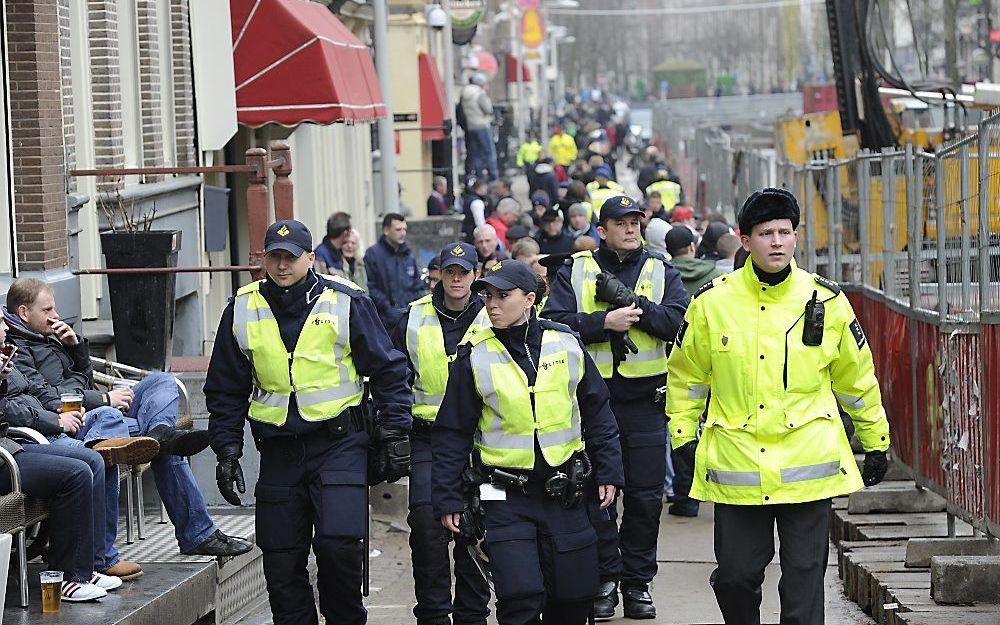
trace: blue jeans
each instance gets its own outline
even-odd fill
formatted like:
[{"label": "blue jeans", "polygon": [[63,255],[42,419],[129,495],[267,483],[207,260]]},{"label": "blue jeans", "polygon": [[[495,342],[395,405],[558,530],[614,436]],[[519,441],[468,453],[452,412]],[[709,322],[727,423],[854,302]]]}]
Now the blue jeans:
[{"label": "blue jeans", "polygon": [[469,160],[474,174],[477,178],[482,176],[483,169],[487,170],[489,181],[494,181],[498,179],[496,150],[490,127],[478,129],[470,129],[467,134],[467,149],[469,153]]}]

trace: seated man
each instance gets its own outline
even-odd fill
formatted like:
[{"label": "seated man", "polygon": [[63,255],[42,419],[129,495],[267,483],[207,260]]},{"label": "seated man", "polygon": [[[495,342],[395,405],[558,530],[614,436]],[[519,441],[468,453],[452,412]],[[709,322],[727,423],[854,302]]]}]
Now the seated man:
[{"label": "seated man", "polygon": [[[107,591],[120,587],[122,582],[119,578],[95,572],[95,563],[101,563],[104,555],[95,551],[95,546],[104,541],[105,509],[105,464],[99,454],[87,448],[34,444],[22,446],[7,437],[8,425],[3,416],[6,402],[0,398],[0,446],[12,454],[20,472],[22,490],[27,496],[47,500],[49,509],[49,544],[47,552],[47,565],[49,570],[63,571],[62,600],[69,602],[91,601],[106,596]],[[11,477],[6,464],[0,472],[0,493],[11,493]],[[0,394],[6,394],[7,378],[13,369],[13,361],[0,370]],[[6,340],[7,325],[0,318],[0,345]]]},{"label": "seated man", "polygon": [[8,290],[5,317],[11,326],[11,336],[20,349],[16,364],[19,369],[34,372],[53,392],[78,391],[84,394],[84,408],[99,411],[114,411],[126,424],[131,437],[146,436],[158,441],[160,453],[152,460],[152,469],[158,491],[174,527],[181,552],[188,555],[235,556],[253,549],[251,542],[223,534],[210,518],[203,498],[188,464],[182,457],[196,454],[209,445],[206,431],[185,432],[175,429],[179,400],[177,384],[169,374],[159,373],[147,377],[131,389],[114,390],[103,394],[94,390],[87,342],[59,319],[52,291],[45,283],[34,279],[18,279]]}]

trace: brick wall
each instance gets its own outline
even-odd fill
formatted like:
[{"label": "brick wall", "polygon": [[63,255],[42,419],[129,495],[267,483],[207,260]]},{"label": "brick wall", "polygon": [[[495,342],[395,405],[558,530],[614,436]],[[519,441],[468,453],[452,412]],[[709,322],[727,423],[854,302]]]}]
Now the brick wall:
[{"label": "brick wall", "polygon": [[[66,161],[66,167],[68,171],[76,168],[75,123],[75,116],[73,104],[71,50],[71,28],[69,0],[58,0],[58,20],[61,76],[62,84],[62,106],[64,149]],[[76,180],[70,176],[68,183],[70,191],[76,191]]]},{"label": "brick wall", "polygon": [[188,0],[170,0],[171,14],[172,67],[174,94],[174,105],[176,148],[176,165],[181,166],[194,166],[198,164],[195,140],[195,123],[192,57],[190,40]]},{"label": "brick wall", "polygon": [[[159,30],[157,20],[158,0],[137,0],[136,7],[137,11],[140,106],[140,128],[142,139],[142,166],[149,167],[164,166],[163,129],[161,105]],[[163,176],[145,176],[148,182],[160,181]]]},{"label": "brick wall", "polygon": [[[94,148],[95,164],[97,168],[120,168],[124,166],[124,153],[122,127],[121,81],[118,54],[118,20],[115,0],[88,0],[88,18],[91,72],[91,91],[94,134]],[[118,185],[118,181],[99,179],[98,187],[102,190]]]},{"label": "brick wall", "polygon": [[18,265],[21,271],[39,271],[64,267],[68,261],[66,217],[66,192],[58,0],[6,0],[12,118],[11,138],[13,146],[13,182],[15,190]]}]

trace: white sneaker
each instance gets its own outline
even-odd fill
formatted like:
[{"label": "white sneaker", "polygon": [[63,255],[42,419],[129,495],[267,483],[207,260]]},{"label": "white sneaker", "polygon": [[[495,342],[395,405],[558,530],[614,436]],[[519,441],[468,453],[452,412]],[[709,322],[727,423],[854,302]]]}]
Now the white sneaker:
[{"label": "white sneaker", "polygon": [[107,596],[107,591],[94,584],[88,583],[80,583],[68,581],[62,582],[62,601],[75,602],[93,601]]},{"label": "white sneaker", "polygon": [[107,591],[113,590],[119,588],[123,583],[121,579],[117,577],[94,572],[89,584],[98,586],[98,587]]}]

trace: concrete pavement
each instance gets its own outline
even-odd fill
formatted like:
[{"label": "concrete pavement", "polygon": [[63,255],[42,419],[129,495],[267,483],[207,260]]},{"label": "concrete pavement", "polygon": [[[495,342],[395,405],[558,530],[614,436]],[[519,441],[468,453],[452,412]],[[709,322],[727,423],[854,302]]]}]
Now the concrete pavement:
[{"label": "concrete pavement", "polygon": [[[652,625],[703,625],[724,623],[707,580],[714,567],[712,506],[704,505],[700,516],[693,519],[673,517],[664,513],[661,528],[658,557],[660,571],[651,589],[658,610],[659,618],[646,622]],[[415,622],[411,610],[414,601],[412,576],[405,528],[397,523],[376,522],[372,539],[371,579],[372,591],[367,603],[369,610],[369,623],[373,625],[396,625]],[[831,558],[827,576],[826,625],[867,625],[875,623],[843,596],[837,574],[835,551],[831,548]],[[767,569],[761,618],[764,624],[779,623],[777,584],[780,575],[776,557],[775,562]],[[240,625],[270,625],[270,614],[266,602],[240,621]],[[613,622],[630,623],[623,618],[619,606],[618,617]],[[314,562],[310,567],[315,577]]]}]

